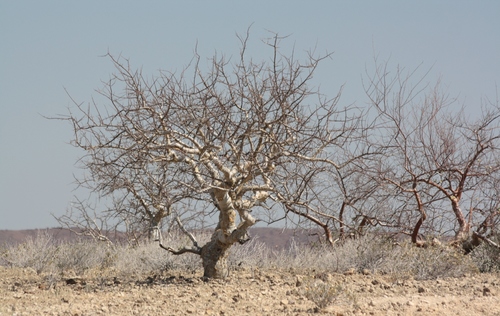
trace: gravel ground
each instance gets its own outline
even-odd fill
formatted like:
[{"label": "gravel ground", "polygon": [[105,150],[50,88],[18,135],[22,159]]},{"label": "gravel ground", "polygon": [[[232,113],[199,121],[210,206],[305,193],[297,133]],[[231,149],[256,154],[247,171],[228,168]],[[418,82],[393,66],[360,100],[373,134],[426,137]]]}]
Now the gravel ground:
[{"label": "gravel ground", "polygon": [[235,272],[225,281],[212,280],[204,281],[200,274],[178,271],[148,276],[120,276],[111,271],[86,273],[82,278],[69,274],[63,276],[37,275],[34,270],[0,267],[0,315],[200,315],[431,315],[500,315],[500,274],[479,274],[456,278],[420,281],[407,277],[385,276],[367,273],[363,274],[354,273],[336,274],[306,272],[243,269]]}]

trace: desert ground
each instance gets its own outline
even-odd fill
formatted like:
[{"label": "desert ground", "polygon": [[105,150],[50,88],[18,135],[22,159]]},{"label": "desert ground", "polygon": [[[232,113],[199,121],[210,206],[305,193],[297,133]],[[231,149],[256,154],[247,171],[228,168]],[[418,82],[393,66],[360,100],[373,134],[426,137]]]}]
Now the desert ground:
[{"label": "desert ground", "polygon": [[457,278],[417,281],[410,277],[357,273],[350,271],[343,274],[316,273],[312,271],[278,271],[270,269],[265,271],[249,268],[234,271],[227,280],[204,280],[200,272],[169,271],[160,275],[119,277],[111,271],[89,273],[84,277],[71,276],[71,272],[57,277],[39,274],[30,269],[0,267],[0,315],[163,315],[367,315],[500,315],[500,274],[475,274]]}]

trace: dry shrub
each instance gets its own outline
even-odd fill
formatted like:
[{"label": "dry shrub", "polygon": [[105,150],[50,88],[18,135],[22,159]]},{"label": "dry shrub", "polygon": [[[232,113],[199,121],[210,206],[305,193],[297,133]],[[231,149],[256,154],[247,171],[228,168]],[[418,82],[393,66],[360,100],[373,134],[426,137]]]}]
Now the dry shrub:
[{"label": "dry shrub", "polygon": [[7,266],[26,268],[33,268],[37,273],[54,274],[63,274],[63,272],[71,271],[79,275],[84,274],[87,270],[105,269],[113,265],[117,253],[117,249],[107,244],[82,239],[74,242],[59,242],[47,232],[40,232],[34,237],[28,237],[25,242],[14,246],[8,247],[4,254],[3,259]]},{"label": "dry shrub", "polygon": [[313,246],[292,242],[289,248],[278,251],[267,248],[258,241],[237,247],[231,257],[234,263],[243,263],[261,268],[281,269],[285,270],[292,269],[300,271],[321,271],[343,273],[350,270],[404,276],[412,276],[416,279],[422,280],[449,277],[459,277],[469,273],[474,273],[478,271],[470,257],[464,255],[452,247],[433,246],[425,248],[418,248],[409,242],[394,243],[391,239],[371,235],[347,240],[332,247],[325,245],[317,245]]},{"label": "dry shrub", "polygon": [[52,236],[44,231],[37,233],[36,237],[29,236],[24,243],[18,245],[11,248],[7,248],[2,257],[7,266],[11,266],[23,268],[32,268],[39,274],[50,269],[54,262],[58,249]]},{"label": "dry shrub", "polygon": [[191,254],[187,254],[180,256],[175,256],[160,248],[157,243],[144,242],[135,247],[120,247],[117,251],[117,257],[112,267],[119,273],[124,276],[135,275],[144,275],[172,270],[194,271],[202,266],[198,256]]},{"label": "dry shrub", "polygon": [[405,242],[396,246],[388,257],[382,272],[394,275],[403,274],[412,276],[418,280],[423,280],[452,277],[461,277],[465,275],[478,272],[478,270],[469,256],[465,255],[456,248],[444,246],[431,246],[424,248],[419,248],[409,242]]},{"label": "dry shrub", "polygon": [[[229,256],[229,264],[235,270],[241,267],[267,269],[326,272],[331,273],[343,273],[349,270],[360,272],[382,273],[402,277],[412,276],[416,279],[431,279],[449,277],[458,277],[478,271],[478,266],[481,271],[492,271],[499,268],[498,253],[481,245],[471,256],[466,256],[452,248],[439,246],[431,246],[427,248],[418,248],[408,242],[396,243],[386,238],[370,236],[363,236],[356,239],[350,239],[331,247],[319,244],[314,246],[292,242],[289,248],[279,250],[271,249],[255,238],[245,244],[233,247]],[[24,244],[3,248],[0,263],[7,266],[35,269],[39,273],[48,273],[56,276],[68,271],[81,275],[91,271],[111,271],[115,274],[123,276],[138,276],[172,270],[188,271],[194,273],[201,270],[201,262],[198,255],[188,254],[175,256],[158,247],[157,243],[144,242],[134,246],[117,244],[113,245],[86,240],[81,240],[74,242],[59,243],[46,233],[40,233],[36,238],[28,238]],[[185,235],[167,235],[163,243],[174,248],[185,246],[190,242]],[[201,244],[210,236],[201,234],[198,238]]]},{"label": "dry shrub", "polygon": [[465,274],[477,272],[477,269],[470,258],[453,248],[440,246],[431,246],[424,248],[419,248],[409,242],[404,242],[396,243],[387,238],[367,235],[357,239],[352,239],[337,247],[332,252],[336,266],[333,267],[335,272],[343,272],[349,269],[354,269],[359,272],[368,270],[373,273],[377,273],[406,276],[412,276],[416,279],[423,280],[450,277],[459,277]]},{"label": "dry shrub", "polygon": [[[483,242],[480,246],[476,247],[471,253],[470,255],[473,261],[478,268],[482,272],[500,272],[500,249],[496,247],[485,242]],[[500,244],[500,232],[490,237],[492,241],[496,243],[497,245]]]},{"label": "dry shrub", "polygon": [[269,268],[273,261],[269,258],[272,256],[272,252],[270,248],[265,244],[259,240],[258,235],[249,241],[242,245],[237,244],[232,247],[230,253],[228,257],[228,266],[235,270],[241,267],[262,268]]},{"label": "dry shrub", "polygon": [[332,252],[334,266],[332,267],[337,272],[344,272],[348,270],[353,269],[360,272],[364,270],[368,270],[374,272],[380,272],[385,268],[385,264],[393,249],[393,244],[389,239],[371,236],[360,236],[359,238],[346,240],[335,248]]},{"label": "dry shrub", "polygon": [[78,275],[82,275],[89,270],[103,270],[113,265],[116,255],[115,249],[106,243],[99,243],[88,240],[81,240],[71,243],[63,243],[57,246],[58,250],[53,262],[54,266],[55,272],[60,273],[71,270]]},{"label": "dry shrub", "polygon": [[[32,268],[38,273],[44,273],[54,276],[61,275],[69,271],[78,275],[83,275],[90,271],[111,271],[122,276],[129,275],[144,275],[174,269],[194,271],[201,266],[198,256],[192,255],[174,256],[159,247],[157,243],[142,242],[135,246],[124,244],[109,244],[92,240],[82,239],[71,242],[58,242],[49,234],[41,231],[35,238],[29,237],[23,244],[7,246],[2,250],[0,262],[3,266],[26,268]],[[187,242],[185,238],[175,235],[170,237],[164,242],[175,247]]]},{"label": "dry shrub", "polygon": [[320,279],[313,278],[309,278],[304,280],[302,285],[299,291],[299,295],[302,295],[316,304],[319,309],[323,309],[331,305],[337,301],[344,291],[343,287],[337,283],[326,282]]}]

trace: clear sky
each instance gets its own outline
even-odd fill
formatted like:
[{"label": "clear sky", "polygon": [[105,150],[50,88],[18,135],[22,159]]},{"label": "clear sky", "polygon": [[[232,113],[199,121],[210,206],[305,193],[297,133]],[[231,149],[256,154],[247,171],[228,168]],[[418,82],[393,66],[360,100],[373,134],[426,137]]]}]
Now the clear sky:
[{"label": "clear sky", "polygon": [[238,52],[236,33],[243,33],[252,24],[249,54],[257,59],[268,58],[265,46],[259,44],[259,40],[269,36],[268,30],[289,36],[289,43],[299,53],[314,47],[320,52],[334,51],[333,58],[322,65],[315,80],[321,87],[322,92],[333,96],[343,83],[346,88],[340,104],[365,103],[361,81],[366,68],[373,68],[373,56],[391,60],[391,64],[413,68],[421,64],[424,69],[433,68],[427,78],[431,82],[440,78],[451,95],[460,97],[470,109],[478,109],[481,97],[496,98],[496,86],[500,81],[500,1],[424,1],[146,1],[14,1],[0,0],[0,229],[44,228],[58,226],[51,214],[62,215],[74,196],[73,176],[82,173],[75,165],[80,152],[68,144],[72,136],[71,127],[63,122],[47,120],[42,117],[67,113],[67,108],[73,106],[65,88],[77,102],[87,103],[113,71],[111,62],[102,56],[108,52],[129,58],[133,66],[142,67],[145,75],[152,76],[160,69],[171,70],[181,69],[190,61],[196,44],[202,57],[209,57],[216,51],[230,55]]}]

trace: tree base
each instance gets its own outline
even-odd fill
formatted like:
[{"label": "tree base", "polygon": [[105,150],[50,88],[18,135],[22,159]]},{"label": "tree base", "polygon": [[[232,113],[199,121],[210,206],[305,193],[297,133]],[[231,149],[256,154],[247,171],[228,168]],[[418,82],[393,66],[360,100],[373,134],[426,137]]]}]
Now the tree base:
[{"label": "tree base", "polygon": [[202,247],[201,254],[202,261],[204,270],[204,278],[225,279],[229,274],[229,268],[227,262],[227,258],[229,253],[228,250],[231,245],[222,244],[217,238],[213,238],[212,240]]}]

